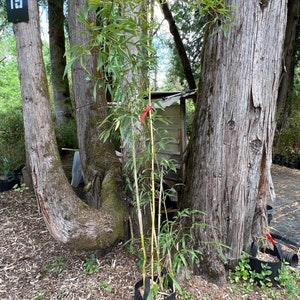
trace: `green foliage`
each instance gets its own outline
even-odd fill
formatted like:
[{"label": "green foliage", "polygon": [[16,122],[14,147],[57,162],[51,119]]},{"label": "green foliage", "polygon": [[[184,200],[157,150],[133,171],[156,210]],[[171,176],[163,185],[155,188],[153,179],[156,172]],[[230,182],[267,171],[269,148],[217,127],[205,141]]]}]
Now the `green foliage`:
[{"label": "green foliage", "polygon": [[44,298],[45,292],[46,291],[41,291],[43,292],[38,292],[33,298],[33,300],[42,300]]},{"label": "green foliage", "polygon": [[260,273],[255,273],[255,278],[257,278],[259,284],[262,290],[265,291],[272,286],[272,281],[271,283],[270,275],[272,274],[271,267],[267,264],[261,264],[262,269]]},{"label": "green foliage", "polygon": [[226,23],[227,20],[232,18],[231,13],[232,13],[232,9],[230,7],[226,7],[224,0],[197,0],[191,5],[196,6],[196,7],[209,15],[213,17],[212,22],[216,23],[217,22]]},{"label": "green foliage", "polygon": [[64,147],[75,149],[79,148],[78,147],[77,133],[76,124],[75,120],[69,120],[69,121],[62,124],[55,122],[55,131],[58,147],[60,149]]},{"label": "green foliage", "polygon": [[14,191],[21,193],[29,189],[26,185],[27,184],[23,183],[20,185],[17,184],[13,187]]},{"label": "green foliage", "polygon": [[66,295],[66,289],[63,287],[61,287],[58,292],[58,299],[63,299]]},{"label": "green foliage", "polygon": [[14,35],[7,31],[6,31],[1,35],[0,52],[0,84],[1,88],[0,97],[0,173],[7,173],[25,162],[25,155],[23,122],[21,104],[20,85],[18,77],[17,60]]},{"label": "green foliage", "polygon": [[91,255],[91,257],[86,259],[86,260],[83,264],[83,271],[88,274],[91,275],[91,274],[98,273],[99,269],[99,267],[97,263],[97,261],[94,255]]},{"label": "green foliage", "polygon": [[[115,1],[90,1],[83,11],[78,12],[78,18],[86,28],[86,32],[89,36],[89,45],[73,47],[70,51],[70,61],[66,69],[66,73],[74,60],[79,58],[82,66],[86,71],[87,79],[95,81],[94,98],[101,87],[105,87],[107,93],[117,105],[111,109],[111,114],[101,125],[102,133],[100,137],[103,142],[111,138],[117,130],[120,134],[120,139],[124,148],[125,156],[124,170],[128,189],[132,194],[138,217],[140,234],[141,250],[143,258],[142,264],[143,280],[146,275],[146,260],[150,260],[150,277],[154,279],[154,272],[161,276],[161,262],[165,263],[176,288],[180,290],[180,286],[175,279],[174,274],[180,272],[182,268],[188,269],[201,253],[197,250],[192,250],[192,232],[195,226],[203,226],[196,223],[189,228],[184,227],[181,223],[184,219],[188,219],[200,212],[184,210],[178,213],[176,220],[168,220],[161,226],[161,213],[164,209],[164,205],[167,194],[163,186],[164,176],[170,171],[176,171],[175,163],[168,159],[161,159],[158,154],[160,150],[168,147],[168,133],[155,126],[155,122],[159,117],[157,113],[158,107],[152,103],[150,96],[147,103],[144,98],[146,90],[150,95],[150,72],[155,63],[154,51],[151,46],[151,38],[152,24],[149,25],[145,11],[141,6],[143,2],[119,0]],[[151,223],[150,246],[150,258],[147,257],[144,236],[144,221],[142,211],[149,209],[150,223]],[[86,57],[97,53],[97,74],[89,72],[85,64]],[[95,263],[95,258],[93,257],[82,264],[86,273],[91,274],[98,271],[98,267]],[[162,287],[152,283],[150,291],[150,298],[155,296]],[[140,117],[147,106],[149,116],[141,122]],[[97,15],[95,24],[88,17],[91,12]],[[164,280],[159,280],[161,285]]]},{"label": "green foliage", "polygon": [[6,5],[4,0],[0,0],[0,31],[2,31],[7,25],[7,16]]},{"label": "green foliage", "polygon": [[300,271],[298,270],[293,270],[288,267],[288,262],[287,264],[286,262],[282,264],[282,268],[279,271],[279,275],[274,279],[278,281],[278,282],[281,288],[284,289],[289,298],[290,299],[294,299],[300,296],[300,286],[299,288]]},{"label": "green foliage", "polygon": [[101,289],[105,290],[107,292],[112,292],[113,288],[113,287],[104,281],[103,281],[98,284],[98,288]]},{"label": "green foliage", "polygon": [[181,291],[183,292],[179,293],[178,298],[180,300],[192,300],[196,298],[194,298],[192,293],[188,291]]},{"label": "green foliage", "polygon": [[[205,15],[202,10],[197,7],[193,1],[175,1],[171,8],[172,13],[183,42],[186,52],[190,62],[195,81],[198,82],[200,73],[200,55],[204,36],[205,24],[206,24]],[[186,83],[182,65],[173,39],[168,39],[166,43],[170,50],[171,54],[171,61],[169,71],[167,74],[167,80],[165,83],[168,90],[180,90],[188,88]]]},{"label": "green foliage", "polygon": [[229,271],[229,279],[232,284],[236,284],[242,286],[243,289],[247,292],[248,292],[252,291],[255,284],[255,272],[252,271],[250,266],[249,263],[249,256],[245,251],[242,255],[238,265],[236,267],[234,272],[230,270]]},{"label": "green foliage", "polygon": [[192,100],[186,100],[186,120],[187,132],[189,136],[192,131],[192,127],[194,116],[195,106]]},{"label": "green foliage", "polygon": [[[134,246],[134,240],[129,245],[129,251],[132,253],[138,253],[140,265],[144,274],[146,262],[150,258],[146,256],[143,229],[143,219],[141,215],[141,209],[150,209],[152,218],[151,221],[151,230],[155,231],[148,240],[151,254],[150,260],[151,270],[159,274],[161,269],[160,265],[162,260],[172,267],[168,267],[169,275],[172,276],[173,282],[177,289],[181,290],[173,275],[171,268],[176,268],[176,272],[179,272],[183,265],[188,269],[188,260],[194,261],[197,251],[192,251],[188,246],[188,242],[191,232],[187,234],[183,233],[181,229],[176,227],[180,220],[189,215],[187,211],[180,212],[175,227],[175,222],[169,221],[164,224],[162,232],[160,231],[161,225],[159,216],[164,213],[164,205],[166,198],[171,195],[172,190],[166,190],[163,186],[163,177],[170,171],[176,172],[175,162],[170,159],[162,158],[157,158],[157,153],[162,149],[167,148],[170,141],[168,137],[168,133],[161,129],[153,126],[154,121],[159,119],[163,124],[167,120],[161,120],[157,113],[157,109],[152,109],[150,114],[140,125],[139,120],[141,106],[138,101],[132,101],[127,105],[120,105],[111,110],[112,114],[100,125],[107,129],[102,132],[101,138],[105,141],[117,130],[119,130],[126,154],[126,159],[123,165],[128,190],[131,192],[134,199],[134,203],[139,215],[141,240],[141,251],[135,251]],[[153,297],[158,293],[159,285],[152,285],[149,297]],[[173,266],[169,261],[174,259],[170,252],[172,247],[177,247]],[[159,256],[161,252],[163,257]]]},{"label": "green foliage", "polygon": [[[94,97],[99,87],[105,86],[107,93],[111,95],[112,99],[117,102],[122,102],[136,95],[137,87],[146,86],[145,82],[148,63],[154,58],[148,56],[148,52],[155,53],[145,32],[149,29],[144,10],[138,9],[141,5],[141,1],[128,1],[124,0],[110,1],[94,1],[90,0],[84,11],[78,12],[78,18],[86,27],[86,33],[90,38],[90,45],[86,48],[82,46],[77,46],[70,49],[70,60],[66,68],[67,72],[76,58],[80,58],[81,64],[86,70],[88,79],[93,79],[96,83],[94,91]],[[98,74],[91,74],[85,67],[85,55],[93,55],[93,49],[101,49],[97,53],[97,68]],[[88,12],[95,12],[98,21],[96,24],[88,21]]]},{"label": "green foliage", "polygon": [[274,144],[274,149],[273,151],[275,154],[283,156],[285,161],[292,161],[299,158],[300,154],[300,67],[298,67],[295,72],[294,86],[291,97],[290,112],[291,112],[288,121],[287,126],[281,130],[277,130],[275,133]]},{"label": "green foliage", "polygon": [[274,153],[283,156],[285,161],[291,161],[298,158],[300,154],[300,113],[295,111],[289,119],[289,123],[288,126],[279,132],[276,133],[276,142],[274,146]]},{"label": "green foliage", "polygon": [[51,81],[51,69],[50,52],[50,47],[48,42],[44,41],[42,41],[42,47],[43,57],[45,68],[46,73],[48,82],[50,83]]},{"label": "green foliage", "polygon": [[13,34],[6,33],[0,36],[0,73],[1,71],[0,82],[1,89],[0,96],[0,113],[9,113],[17,107],[20,107],[21,101],[20,85],[18,76],[17,59],[15,43],[15,39]]},{"label": "green foliage", "polygon": [[9,160],[8,161],[7,157],[3,156],[1,157],[0,158],[0,174],[2,175],[6,175],[4,176],[8,175],[11,170]]},{"label": "green foliage", "polygon": [[[188,57],[191,65],[192,70],[196,83],[199,81],[201,59],[200,59],[206,28],[210,25],[215,25],[215,32],[221,31],[226,35],[228,27],[233,25],[233,8],[226,6],[223,0],[198,0],[190,1],[184,0],[182,1],[175,1],[171,8],[172,13],[178,29],[180,29],[180,34]],[[170,49],[171,55],[171,61],[169,70],[167,74],[167,80],[165,83],[167,89],[180,89],[187,88],[183,71],[183,68],[179,58],[179,55],[173,40],[167,40],[166,43]]]},{"label": "green foliage", "polygon": [[[160,233],[160,218],[156,219],[156,215],[160,216],[167,194],[163,187],[163,177],[171,170],[176,171],[176,167],[171,160],[158,158],[157,154],[160,150],[168,147],[168,133],[163,130],[154,127],[154,121],[158,119],[157,109],[150,99],[146,102],[143,97],[146,87],[149,83],[149,77],[144,75],[149,71],[147,67],[154,63],[153,50],[150,46],[150,38],[142,33],[150,30],[144,12],[135,14],[139,9],[140,1],[131,2],[130,12],[125,5],[126,1],[102,1],[100,7],[98,1],[89,1],[90,7],[96,14],[100,24],[93,24],[87,21],[87,10],[79,13],[79,18],[86,27],[90,35],[91,48],[76,47],[71,50],[71,58],[79,57],[84,67],[84,55],[91,55],[92,48],[100,48],[97,59],[99,72],[103,75],[106,81],[105,86],[107,91],[118,105],[111,109],[111,113],[101,125],[103,130],[100,137],[104,142],[112,137],[114,133],[118,130],[126,156],[124,168],[127,183],[127,187],[134,197],[134,201],[138,214],[141,244],[143,279],[146,274],[145,266],[148,259],[145,249],[143,227],[142,208],[150,209],[151,215],[150,259],[151,279],[154,271],[161,275],[161,253],[170,271],[169,275],[173,280],[174,286],[180,290],[180,285],[175,281],[174,273],[179,272],[183,267],[188,268],[189,262],[193,263],[197,257],[198,251],[189,249],[193,226],[188,233],[184,233],[182,228],[175,226],[175,221],[167,221]],[[140,116],[147,105],[152,108],[146,120],[140,123]],[[93,260],[85,263],[84,268],[94,272],[98,269]],[[86,70],[88,78],[99,81],[95,89],[96,94],[98,85],[103,83],[103,77],[96,78]],[[153,284],[150,291],[150,298],[158,294],[159,285]],[[191,216],[186,210],[179,214],[177,221]],[[174,263],[169,263],[174,258]]]},{"label": "green foliage", "polygon": [[44,266],[42,272],[45,276],[46,275],[53,273],[58,274],[62,272],[66,265],[67,259],[65,256],[56,256],[50,261],[52,262],[47,262]]},{"label": "green foliage", "polygon": [[[287,263],[282,263],[282,267],[279,270],[279,275],[274,279],[279,283],[279,288],[274,289],[273,285],[270,278],[271,273],[271,269],[269,265],[262,263],[262,269],[261,274],[251,270],[249,263],[249,256],[247,253],[243,253],[239,263],[236,267],[234,271],[229,270],[229,279],[232,284],[236,285],[236,289],[241,286],[244,292],[249,292],[254,290],[254,286],[258,285],[265,294],[262,294],[262,299],[279,299],[282,294],[288,295],[289,299],[293,299],[297,298],[300,294],[300,290],[299,285],[300,274],[299,270],[293,270],[289,267]],[[268,298],[270,294],[272,298]]]},{"label": "green foliage", "polygon": [[23,120],[21,108],[16,108],[9,111],[0,114],[0,172],[5,173],[12,171],[16,168],[25,163],[26,160],[25,153],[24,135]]},{"label": "green foliage", "polygon": [[201,211],[185,209],[181,211],[178,211],[177,215],[171,220],[167,220],[162,224],[162,228],[158,237],[161,249],[161,253],[162,257],[165,261],[166,268],[173,274],[179,274],[182,269],[184,268],[186,272],[186,277],[189,278],[189,272],[190,266],[194,264],[196,260],[198,260],[201,255],[201,251],[193,248],[193,232],[196,227],[203,227],[207,225],[195,222],[194,221],[192,225],[185,228],[183,224],[193,218],[193,215],[199,214],[203,214]]}]

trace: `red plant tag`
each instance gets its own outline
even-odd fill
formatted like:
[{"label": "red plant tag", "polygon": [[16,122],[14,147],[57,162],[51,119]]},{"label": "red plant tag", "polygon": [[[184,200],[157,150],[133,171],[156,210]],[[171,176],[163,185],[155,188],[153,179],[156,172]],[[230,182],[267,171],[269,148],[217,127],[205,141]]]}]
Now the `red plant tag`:
[{"label": "red plant tag", "polygon": [[275,242],[271,235],[268,233],[266,233],[266,236],[272,244],[273,245],[275,245]]},{"label": "red plant tag", "polygon": [[152,107],[150,104],[144,111],[141,116],[140,119],[141,122],[143,122],[146,117],[148,113],[152,108]]}]

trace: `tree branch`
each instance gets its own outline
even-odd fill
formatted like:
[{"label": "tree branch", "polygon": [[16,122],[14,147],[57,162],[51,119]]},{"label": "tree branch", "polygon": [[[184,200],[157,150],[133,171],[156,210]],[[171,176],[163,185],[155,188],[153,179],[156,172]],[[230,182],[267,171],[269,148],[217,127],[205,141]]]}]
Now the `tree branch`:
[{"label": "tree branch", "polygon": [[174,40],[182,65],[185,77],[187,81],[190,90],[191,89],[196,89],[196,85],[192,70],[183,42],[181,38],[177,27],[171,11],[170,12],[169,6],[167,2],[163,0],[159,0],[163,13],[165,18],[169,24],[170,33],[173,35]]}]

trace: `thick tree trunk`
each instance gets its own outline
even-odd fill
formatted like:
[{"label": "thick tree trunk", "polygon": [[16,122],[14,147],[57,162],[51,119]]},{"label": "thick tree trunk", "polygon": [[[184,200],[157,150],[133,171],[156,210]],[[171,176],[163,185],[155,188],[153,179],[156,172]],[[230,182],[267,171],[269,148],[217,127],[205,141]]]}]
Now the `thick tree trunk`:
[{"label": "thick tree trunk", "polygon": [[[100,51],[94,47],[91,54],[84,56],[84,67],[82,66],[79,57],[72,65],[72,72],[73,92],[76,105],[76,117],[78,140],[81,163],[86,189],[87,190],[86,199],[89,205],[98,209],[101,205],[101,185],[107,171],[111,169],[114,165],[119,163],[115,154],[115,150],[112,145],[107,143],[103,144],[99,138],[103,128],[98,125],[104,120],[107,115],[107,105],[105,89],[105,84],[98,88],[95,96],[94,94],[95,80],[87,80],[87,71],[95,78],[101,78],[100,71],[97,70],[97,51]],[[77,9],[83,9],[86,2],[85,0],[78,0],[74,1],[69,1],[69,18],[70,46],[79,46],[88,47],[90,37],[85,26],[77,19],[76,15]],[[88,19],[96,24],[95,16],[90,13]]]},{"label": "thick tree trunk", "polygon": [[124,221],[125,211],[119,199],[119,188],[115,180],[117,168],[111,168],[104,173],[101,190],[102,201],[100,210],[94,210],[90,208],[76,196],[67,180],[62,168],[55,139],[50,107],[47,81],[42,56],[42,48],[40,36],[37,0],[28,0],[29,12],[29,23],[18,23],[13,26],[16,37],[20,80],[22,97],[25,132],[26,150],[28,154],[36,197],[47,226],[51,234],[58,240],[75,249],[103,249],[109,247],[124,236]]},{"label": "thick tree trunk", "polygon": [[[287,1],[260,1],[234,0],[226,2],[229,7],[233,7],[234,25],[229,27],[225,36],[221,29],[217,32],[216,24],[210,28],[205,45],[197,105],[196,109],[193,134],[189,148],[185,196],[186,206],[206,212],[206,216],[199,216],[199,221],[210,225],[206,227],[199,227],[195,232],[197,242],[196,246],[203,250],[203,256],[197,271],[204,273],[220,283],[225,280],[224,264],[216,250],[222,242],[231,248],[223,250],[231,267],[239,258],[242,250],[248,250],[252,239],[263,236],[267,222],[265,213],[268,190],[274,198],[273,184],[270,173],[272,146],[275,124],[275,112],[282,61],[282,54],[287,13]],[[207,242],[214,242],[217,244],[204,244]]]},{"label": "thick tree trunk", "polygon": [[63,4],[64,0],[48,0],[48,9],[49,31],[50,58],[51,60],[51,75],[53,91],[53,98],[55,106],[55,115],[58,122],[62,124],[67,121],[71,118],[72,105],[70,95],[68,78],[67,76],[63,77],[64,72],[66,64],[65,49],[64,23]]}]

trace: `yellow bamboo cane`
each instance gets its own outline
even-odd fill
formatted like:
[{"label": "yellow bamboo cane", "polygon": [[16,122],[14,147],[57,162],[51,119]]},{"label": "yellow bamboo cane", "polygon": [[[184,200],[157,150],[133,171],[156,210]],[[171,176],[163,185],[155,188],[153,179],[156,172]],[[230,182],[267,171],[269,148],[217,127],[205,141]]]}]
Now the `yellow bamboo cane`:
[{"label": "yellow bamboo cane", "polygon": [[144,234],[143,225],[143,221],[142,217],[140,199],[138,182],[137,171],[136,153],[135,140],[135,130],[133,120],[131,116],[131,120],[132,140],[132,153],[134,173],[134,181],[136,198],[137,210],[139,228],[141,241],[141,247],[143,254],[142,274],[143,284],[145,284],[146,274],[146,266],[147,258],[146,251]]}]

